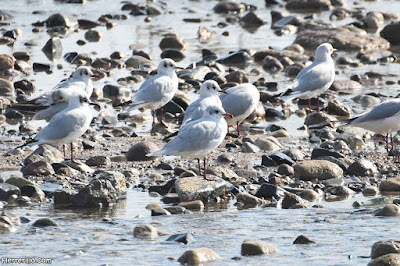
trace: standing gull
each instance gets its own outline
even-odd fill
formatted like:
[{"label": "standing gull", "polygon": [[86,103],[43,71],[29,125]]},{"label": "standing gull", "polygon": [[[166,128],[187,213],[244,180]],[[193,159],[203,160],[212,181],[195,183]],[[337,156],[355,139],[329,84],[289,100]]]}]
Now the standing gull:
[{"label": "standing gull", "polygon": [[175,94],[178,88],[178,79],[175,71],[177,67],[174,61],[167,58],[160,61],[157,70],[157,75],[145,81],[140,87],[136,94],[132,98],[132,104],[127,110],[132,110],[140,108],[152,109],[153,121],[152,125],[156,124],[155,123],[155,110],[161,108],[161,116],[160,123],[166,127],[168,127],[163,120],[163,106],[171,100]]},{"label": "standing gull", "polygon": [[317,96],[318,100],[317,112],[320,110],[319,105],[319,95],[328,89],[332,84],[334,80],[335,76],[335,69],[334,62],[331,56],[335,50],[330,43],[323,43],[316,48],[314,62],[299,72],[299,73],[293,82],[288,88],[288,90],[284,93],[282,98],[285,100],[296,98],[303,99],[308,99],[309,110],[311,110],[310,98]]},{"label": "standing gull", "polygon": [[71,97],[77,94],[84,93],[89,99],[93,92],[93,86],[92,82],[90,78],[94,75],[89,67],[81,66],[76,69],[71,79],[62,82],[50,91],[45,93],[39,97],[30,101],[46,106],[50,106],[48,108],[37,112],[33,118],[35,120],[44,120],[49,121],[54,115],[68,107],[68,104]]},{"label": "standing gull", "polygon": [[147,154],[147,156],[168,155],[180,155],[198,159],[199,174],[201,175],[200,158],[204,157],[204,164],[203,175],[206,180],[206,156],[219,146],[224,139],[227,133],[227,124],[224,117],[231,117],[231,115],[225,112],[223,108],[219,106],[208,106],[203,118],[190,122],[180,130],[176,138],[175,138],[164,146],[161,150]]},{"label": "standing gull", "polygon": [[89,104],[96,105],[89,100],[86,94],[77,94],[72,96],[70,100],[67,108],[58,113],[50,120],[49,124],[40,131],[29,143],[23,145],[21,146],[29,145],[42,144],[61,145],[69,143],[71,144],[71,159],[73,162],[73,147],[72,142],[84,134],[88,129],[93,118]]},{"label": "standing gull", "polygon": [[233,125],[237,125],[237,132],[239,136],[240,134],[239,124],[245,119],[253,112],[260,100],[260,95],[258,89],[253,85],[248,83],[244,83],[226,90],[226,94],[221,94],[220,97],[223,107],[226,112],[231,114],[234,118],[227,119],[228,125],[232,126]]},{"label": "standing gull", "polygon": [[201,85],[200,90],[200,98],[193,102],[187,107],[181,127],[185,126],[189,122],[202,118],[208,106],[215,105],[222,107],[222,103],[220,99],[217,94],[220,92],[223,92],[217,82],[213,80],[207,80]]},{"label": "standing gull", "polygon": [[400,99],[391,99],[393,100],[388,100],[376,106],[368,112],[352,119],[345,125],[350,126],[359,127],[378,133],[382,134],[386,134],[386,149],[389,153],[389,135],[391,140],[391,148],[393,151],[393,140],[392,133],[400,130]]}]

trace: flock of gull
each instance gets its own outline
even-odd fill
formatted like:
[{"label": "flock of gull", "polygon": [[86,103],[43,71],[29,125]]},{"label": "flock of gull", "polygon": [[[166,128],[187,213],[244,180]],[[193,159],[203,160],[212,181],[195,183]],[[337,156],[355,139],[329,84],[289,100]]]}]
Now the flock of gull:
[{"label": "flock of gull", "polygon": [[[203,175],[206,179],[206,156],[220,145],[229,131],[229,126],[237,126],[237,132],[240,136],[239,124],[253,112],[260,99],[259,90],[248,82],[223,91],[215,80],[207,80],[200,87],[200,97],[187,108],[180,128],[175,137],[160,150],[147,154],[147,156],[166,155],[178,155],[197,159],[200,173],[200,158],[204,158]],[[97,105],[90,100],[93,90],[93,85],[91,79],[94,75],[89,67],[81,66],[76,69],[72,78],[61,83],[52,90],[30,101],[48,106],[48,108],[38,112],[33,118],[37,120],[46,120],[50,122],[34,138],[24,145],[43,144],[60,145],[71,144],[71,160],[73,160],[72,142],[83,135],[88,129],[93,118],[89,105]],[[286,91],[281,95],[283,100],[287,100],[295,98],[308,99],[309,107],[311,112],[310,98],[317,97],[331,86],[335,78],[335,66],[331,55],[335,50],[330,43],[324,43],[317,47],[313,63],[306,67],[300,72]],[[162,109],[174,96],[178,89],[177,64],[171,59],[162,59],[158,65],[157,74],[144,82],[134,96],[128,110],[132,110],[140,108],[151,109],[153,117],[153,126],[156,122],[156,109],[161,109],[160,123],[165,126]],[[400,100],[395,99],[384,102],[374,107],[371,111],[347,121],[347,125],[359,127],[379,133],[390,135],[400,129]],[[387,137],[386,149],[389,142]]]}]

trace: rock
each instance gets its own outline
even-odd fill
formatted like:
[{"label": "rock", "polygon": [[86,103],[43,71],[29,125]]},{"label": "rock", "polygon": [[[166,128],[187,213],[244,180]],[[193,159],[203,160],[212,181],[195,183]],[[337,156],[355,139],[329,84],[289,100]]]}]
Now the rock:
[{"label": "rock", "polygon": [[368,186],[366,187],[362,190],[362,194],[365,196],[372,196],[372,197],[377,195],[379,194],[379,190],[378,187],[374,186]]},{"label": "rock", "polygon": [[58,226],[56,222],[55,222],[49,218],[43,218],[36,220],[32,225],[32,226],[37,227],[43,227],[54,226]]},{"label": "rock", "polygon": [[153,239],[158,237],[158,233],[156,228],[153,226],[151,225],[142,224],[135,226],[133,233],[134,237],[139,238],[149,239]]},{"label": "rock", "polygon": [[22,172],[24,176],[46,176],[50,175],[55,174],[55,172],[50,163],[49,163],[45,161],[38,161],[28,165],[23,168]]},{"label": "rock", "polygon": [[293,205],[297,204],[308,205],[308,201],[305,200],[295,194],[291,193],[286,193],[282,201],[282,209],[288,209],[292,207]]},{"label": "rock", "polygon": [[374,259],[387,254],[399,254],[400,252],[400,242],[398,241],[379,241],[375,243],[374,243],[371,250],[371,258]]},{"label": "rock", "polygon": [[156,67],[155,63],[151,61],[151,60],[139,55],[133,55],[132,57],[128,58],[125,62],[126,67],[131,68],[143,70],[148,70],[150,71],[156,68]]},{"label": "rock", "polygon": [[281,60],[286,57],[291,59],[292,61],[297,62],[303,62],[308,60],[308,56],[295,52],[287,50],[277,50],[270,49],[261,51],[256,52],[253,56],[255,62],[261,63],[266,56],[271,56],[279,60]]},{"label": "rock", "polygon": [[361,159],[356,161],[347,168],[346,174],[358,176],[363,176],[361,177],[368,176],[372,176],[378,173],[378,170],[375,164],[368,160],[365,159]]},{"label": "rock", "polygon": [[131,147],[128,151],[126,155],[127,160],[130,161],[150,161],[155,159],[157,157],[153,156],[146,156],[146,154],[153,152],[159,149],[155,143],[148,141],[144,141],[136,144]]},{"label": "rock", "polygon": [[212,166],[207,169],[207,174],[213,175],[221,178],[225,180],[228,180],[235,179],[239,178],[237,174],[233,171],[228,168],[221,167],[217,166]]},{"label": "rock", "polygon": [[284,70],[284,67],[281,62],[277,59],[271,56],[266,56],[263,60],[263,66],[262,64],[263,69],[269,73],[273,73],[272,74],[280,72]]},{"label": "rock", "polygon": [[244,51],[241,50],[241,51],[234,52],[224,57],[218,59],[215,61],[224,65],[229,66],[243,67],[247,66],[253,62],[253,60],[251,56],[248,52]]},{"label": "rock", "polygon": [[200,200],[196,200],[192,201],[182,202],[178,205],[185,208],[189,210],[202,211],[204,210],[204,203]]},{"label": "rock", "polygon": [[244,83],[248,83],[249,81],[248,75],[247,75],[245,71],[241,70],[237,70],[239,71],[233,71],[229,73],[229,74],[225,76],[227,82]]},{"label": "rock", "polygon": [[380,36],[384,38],[389,41],[391,45],[399,45],[400,43],[400,21],[397,21],[390,24],[386,25],[380,33]]},{"label": "rock", "polygon": [[237,202],[239,202],[248,207],[255,207],[258,205],[262,205],[266,202],[265,201],[261,199],[246,192],[242,192],[236,195],[237,198]]},{"label": "rock", "polygon": [[170,58],[174,60],[175,62],[179,62],[183,60],[185,57],[185,56],[180,50],[170,49],[164,49],[160,56],[162,59],[166,58]]},{"label": "rock", "polygon": [[171,35],[173,36],[167,36],[162,39],[159,45],[159,48],[160,46],[161,50],[170,49],[181,50],[185,50],[189,45],[187,42],[182,39],[179,38],[175,35]]},{"label": "rock", "polygon": [[198,265],[210,262],[221,259],[221,257],[216,253],[212,250],[207,248],[196,248],[198,249],[188,250],[186,251],[179,257],[178,262],[182,264],[183,265]]},{"label": "rock", "polygon": [[93,156],[88,159],[85,163],[89,166],[106,167],[110,167],[111,163],[111,161],[109,157],[100,155],[98,156]]},{"label": "rock", "polygon": [[318,12],[330,10],[332,7],[331,2],[328,0],[289,0],[286,5],[286,9],[293,12]]},{"label": "rock", "polygon": [[2,201],[6,201],[8,200],[10,196],[15,195],[20,196],[21,194],[20,189],[16,186],[11,184],[5,183],[0,183],[0,200]]},{"label": "rock", "polygon": [[165,195],[164,195],[162,199],[162,202],[166,204],[180,203],[180,199],[177,193],[169,193]]},{"label": "rock", "polygon": [[260,240],[252,239],[245,239],[242,244],[241,247],[241,255],[246,256],[250,256],[266,254],[273,254],[278,252],[278,249],[271,244],[268,243]]},{"label": "rock", "polygon": [[132,96],[132,91],[128,88],[116,85],[106,84],[103,88],[103,96],[112,100],[112,105],[114,106],[118,106],[131,100]]},{"label": "rock", "polygon": [[389,217],[396,216],[400,216],[400,209],[397,205],[393,204],[387,204],[387,205],[382,208],[382,209],[375,213],[375,216],[382,216]]},{"label": "rock", "polygon": [[257,16],[254,12],[250,11],[250,12],[246,14],[246,15],[241,18],[240,17],[240,21],[244,26],[249,27],[259,27],[263,25],[264,23],[264,21]]},{"label": "rock", "polygon": [[224,196],[229,190],[229,186],[227,182],[222,179],[217,179],[214,181],[207,181],[202,177],[195,176],[191,177],[182,178],[178,179],[175,184],[175,188],[179,196],[181,201],[203,200],[207,201],[214,198]]},{"label": "rock", "polygon": [[278,174],[288,176],[293,176],[294,174],[294,168],[290,165],[284,163],[284,164],[279,165],[277,171]]},{"label": "rock", "polygon": [[224,14],[231,13],[241,13],[244,9],[245,11],[245,7],[243,4],[231,1],[222,1],[215,5],[213,9],[215,13],[221,14],[222,13],[226,13]]},{"label": "rock", "polygon": [[33,71],[36,72],[46,72],[51,70],[51,66],[50,64],[38,63],[34,62],[36,63],[33,63]]},{"label": "rock", "polygon": [[[360,83],[352,80],[335,80],[330,88],[330,90],[341,92],[344,92],[351,93],[360,91],[363,87]],[[344,108],[346,108],[344,111],[347,113],[347,109],[345,106]],[[329,107],[329,102],[328,105]]]},{"label": "rock", "polygon": [[260,138],[256,139],[255,144],[257,146],[262,150],[265,151],[269,151],[271,152],[279,150],[281,145],[280,145],[279,141],[272,137],[267,137],[269,138]]},{"label": "rock", "polygon": [[292,165],[295,163],[290,157],[285,154],[281,152],[276,152],[267,155],[263,155],[262,157],[262,161],[261,165],[268,166],[275,166],[283,164]]},{"label": "rock", "polygon": [[263,183],[256,193],[255,196],[259,198],[270,199],[274,199],[278,200],[284,197],[287,192],[286,190],[282,188],[275,185],[264,183]]},{"label": "rock", "polygon": [[400,192],[400,178],[398,177],[394,178],[389,178],[385,180],[383,180],[379,186],[379,190],[383,193],[384,192],[390,193],[391,192]]},{"label": "rock", "polygon": [[381,50],[388,49],[390,45],[388,41],[382,38],[369,35],[362,35],[357,31],[353,31],[344,27],[338,27],[318,24],[312,22],[301,25],[298,29],[297,36],[294,42],[304,47],[305,49],[314,51],[321,43],[328,42],[332,44],[332,46],[340,51],[353,52],[372,50]]},{"label": "rock", "polygon": [[49,60],[52,60],[61,58],[62,54],[62,45],[61,41],[59,37],[53,37],[47,41],[45,45],[42,49],[43,52]]},{"label": "rock", "polygon": [[331,100],[333,101],[329,101],[326,110],[328,114],[348,118],[350,117],[352,113],[350,108],[347,106],[345,106],[336,100]]},{"label": "rock", "polygon": [[314,148],[311,155],[311,159],[317,159],[323,157],[331,156],[338,159],[346,157],[344,155],[338,152],[328,150],[328,149],[321,148],[315,147],[317,148]]},{"label": "rock", "polygon": [[358,135],[354,133],[350,132],[345,132],[341,134],[334,140],[343,140],[348,146],[351,150],[359,150],[363,148],[364,148],[365,144],[362,138]]},{"label": "rock", "polygon": [[151,210],[151,216],[156,216],[167,215],[171,215],[171,213],[167,210],[163,208],[154,208],[152,209]]},{"label": "rock", "polygon": [[4,223],[0,222],[0,233],[10,233],[15,231],[16,230],[14,226]]},{"label": "rock", "polygon": [[78,19],[78,24],[80,29],[85,29],[83,30],[90,29],[91,29],[101,25],[99,22],[95,21],[88,20],[84,19]]},{"label": "rock", "polygon": [[64,17],[63,15],[59,14],[53,14],[45,21],[46,25],[47,28],[51,28],[55,27],[66,28],[70,26],[70,24],[69,20]]},{"label": "rock", "polygon": [[395,265],[399,265],[400,258],[400,254],[387,254],[376,258],[369,263],[368,266],[384,266]]},{"label": "rock", "polygon": [[305,120],[304,124],[308,126],[313,125],[321,124],[324,123],[328,123],[331,121],[335,120],[333,117],[321,112],[311,112],[313,113],[309,113],[305,119]]},{"label": "rock", "polygon": [[320,195],[315,191],[311,189],[305,189],[299,193],[299,196],[304,199],[311,202],[317,201],[320,197]]},{"label": "rock", "polygon": [[246,153],[256,153],[260,152],[260,148],[253,144],[249,142],[244,142],[241,147],[241,152]]},{"label": "rock", "polygon": [[294,241],[293,244],[308,244],[315,243],[315,242],[311,240],[307,237],[303,235],[298,236]]},{"label": "rock", "polygon": [[13,68],[16,61],[16,60],[13,56],[6,54],[0,54],[0,72],[3,72]]},{"label": "rock", "polygon": [[320,180],[324,180],[334,178],[338,178],[343,176],[343,170],[339,166],[334,163],[328,161],[322,160],[309,160],[303,161],[298,163],[294,165],[294,176],[306,181],[315,179]]},{"label": "rock", "polygon": [[103,36],[103,34],[95,30],[90,30],[86,32],[84,36],[87,41],[92,42],[99,42]]},{"label": "rock", "polygon": [[174,241],[180,243],[188,244],[194,242],[195,242],[195,240],[191,233],[185,233],[183,234],[176,234],[169,237],[166,241]]},{"label": "rock", "polygon": [[68,206],[72,205],[72,197],[77,194],[76,192],[63,189],[59,189],[54,192],[54,197],[53,195],[55,205],[61,205]]}]

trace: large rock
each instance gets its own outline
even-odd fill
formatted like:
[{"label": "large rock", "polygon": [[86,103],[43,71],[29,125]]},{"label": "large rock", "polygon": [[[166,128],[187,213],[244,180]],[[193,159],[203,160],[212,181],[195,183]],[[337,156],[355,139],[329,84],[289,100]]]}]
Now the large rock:
[{"label": "large rock", "polygon": [[156,67],[155,63],[148,59],[142,56],[138,55],[133,55],[133,56],[127,59],[125,63],[126,67],[130,68],[139,69],[152,70],[156,68]]},{"label": "large rock", "polygon": [[53,37],[47,41],[45,45],[42,49],[43,52],[49,60],[52,60],[61,58],[62,54],[62,45],[61,41],[59,37]]},{"label": "large rock", "polygon": [[332,6],[331,1],[327,0],[289,0],[286,5],[286,9],[293,12],[317,12],[330,10]]},{"label": "large rock", "polygon": [[207,168],[207,174],[210,174],[221,178],[225,180],[229,180],[238,178],[238,175],[233,171],[228,168],[221,167],[217,166],[215,166]]},{"label": "large rock", "polygon": [[119,200],[117,199],[124,198],[127,190],[124,176],[122,173],[109,171],[107,172],[102,172],[85,187],[79,190],[78,194],[74,195],[71,199],[72,204],[74,207],[87,208],[107,208],[111,206]]},{"label": "large rock", "polygon": [[400,43],[400,21],[397,21],[385,26],[381,32],[380,31],[380,36],[384,38],[390,42],[390,44],[395,45],[399,45]]},{"label": "large rock", "polygon": [[22,170],[22,172],[24,176],[46,176],[54,174],[55,172],[51,164],[45,161],[38,161],[25,166]]},{"label": "large rock", "polygon": [[130,161],[147,161],[154,160],[156,156],[146,156],[146,154],[153,152],[159,149],[155,143],[154,145],[154,142],[147,141],[143,141],[136,144],[131,147],[128,151],[126,155],[127,160]]},{"label": "large rock", "polygon": [[45,145],[41,145],[24,160],[24,165],[26,166],[31,163],[44,160],[45,161],[51,164],[54,163],[60,163],[64,161],[62,152],[55,148],[49,145],[43,144]]},{"label": "large rock", "polygon": [[336,27],[312,23],[306,23],[298,28],[297,36],[295,42],[304,47],[305,49],[314,51],[321,43],[327,42],[332,44],[332,46],[340,51],[354,52],[364,50],[372,50],[387,49],[390,47],[390,43],[386,40],[382,38],[369,35],[362,35],[357,31],[353,31],[344,27]]},{"label": "large rock", "polygon": [[293,193],[286,193],[282,201],[282,209],[289,209],[294,206],[294,205],[299,204],[303,206],[308,206],[309,202],[306,200],[305,200]]},{"label": "large rock", "polygon": [[380,210],[374,215],[377,216],[385,216],[387,217],[400,216],[400,209],[397,205],[393,204],[388,204]]},{"label": "large rock", "polygon": [[365,159],[361,159],[356,161],[347,168],[346,174],[358,176],[363,176],[361,177],[368,176],[372,176],[378,173],[378,170],[375,164],[368,160]]},{"label": "large rock", "polygon": [[212,250],[207,248],[196,248],[198,249],[188,250],[183,254],[179,257],[178,262],[184,265],[197,265],[206,263],[221,259],[221,257],[216,253]]},{"label": "large rock", "polygon": [[394,178],[390,178],[382,181],[379,187],[379,190],[382,192],[400,192],[400,178],[398,177]]},{"label": "large rock", "polygon": [[0,54],[0,72],[2,72],[13,68],[16,61],[16,60],[13,56],[6,54]]},{"label": "large rock", "polygon": [[20,190],[17,186],[10,184],[4,183],[0,183],[0,200],[3,201],[7,201],[10,196],[16,194],[14,195],[20,196],[21,194]]},{"label": "large rock", "polygon": [[248,239],[244,240],[241,246],[241,254],[244,256],[260,255],[265,254],[272,254],[278,252],[278,249],[272,245],[266,242],[260,240],[252,239]]},{"label": "large rock", "polygon": [[284,197],[287,192],[286,190],[282,188],[275,185],[265,183],[261,185],[261,186],[256,193],[255,196],[260,198],[269,199],[273,199],[278,200]]},{"label": "large rock", "polygon": [[117,85],[106,84],[103,88],[103,93],[104,97],[109,98],[112,100],[112,105],[114,106],[118,106],[122,104],[131,100],[132,95],[132,91],[128,88]]},{"label": "large rock", "polygon": [[374,259],[381,256],[391,253],[400,254],[400,241],[380,241],[375,243],[374,243],[371,250],[371,258]]},{"label": "large rock", "polygon": [[328,161],[322,160],[308,160],[306,161],[302,161],[293,166],[295,171],[294,176],[306,181],[317,179],[318,180],[324,180],[334,178],[338,178],[343,176],[343,170],[336,164]]},{"label": "large rock", "polygon": [[237,201],[238,202],[242,203],[244,206],[249,207],[255,207],[258,205],[263,205],[265,202],[266,201],[262,199],[252,195],[246,192],[242,192],[236,195]]},{"label": "large rock", "polygon": [[334,140],[342,140],[347,144],[350,149],[354,151],[357,150],[364,148],[365,144],[362,138],[358,135],[354,133],[350,132],[345,132],[341,134]]},{"label": "large rock", "polygon": [[142,224],[135,226],[133,233],[134,237],[139,238],[149,239],[153,239],[158,237],[158,233],[156,228],[154,226],[145,224]]},{"label": "large rock", "polygon": [[175,35],[170,35],[172,36],[167,36],[162,39],[159,45],[159,47],[163,50],[167,49],[184,50],[188,47],[189,44],[185,41],[183,39],[179,38]]},{"label": "large rock", "polygon": [[375,259],[368,264],[368,266],[391,266],[391,265],[395,266],[400,265],[399,263],[400,259],[400,254],[386,254]]},{"label": "large rock", "polygon": [[181,201],[185,201],[202,200],[207,202],[210,198],[211,199],[224,196],[229,190],[229,183],[219,178],[214,181],[208,181],[201,177],[195,176],[187,177],[178,179],[175,184],[175,188],[179,196]]}]

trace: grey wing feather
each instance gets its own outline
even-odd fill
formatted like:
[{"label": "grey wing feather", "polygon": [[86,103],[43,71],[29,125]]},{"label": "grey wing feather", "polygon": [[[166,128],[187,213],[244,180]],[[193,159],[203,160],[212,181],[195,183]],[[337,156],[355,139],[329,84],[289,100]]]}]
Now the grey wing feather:
[{"label": "grey wing feather", "polygon": [[220,96],[224,110],[228,113],[232,114],[234,118],[235,117],[238,116],[246,112],[246,111],[249,107],[247,103],[251,101],[251,99],[247,99],[250,101],[244,101],[244,97],[249,98],[251,98],[251,96],[244,94],[230,94],[229,93],[225,94],[220,95]]},{"label": "grey wing feather", "polygon": [[326,86],[330,86],[330,82],[332,82],[334,77],[334,69],[329,64],[325,62],[321,62],[321,63],[316,65],[309,69],[305,68],[303,73],[300,73],[296,78],[292,87],[291,87],[294,91],[298,91],[303,92],[316,90],[321,89]]},{"label": "grey wing feather", "polygon": [[372,109],[372,110],[365,114],[360,116],[349,123],[350,124],[355,124],[364,122],[368,121],[372,121],[386,118],[394,116],[400,112],[400,101],[396,100],[397,101],[388,101],[384,102],[377,106]]},{"label": "grey wing feather", "polygon": [[68,103],[64,102],[59,102],[61,103],[58,103],[49,107],[49,108],[42,110],[41,110],[34,115],[33,120],[43,120],[50,121],[52,117],[63,110],[68,107]]},{"label": "grey wing feather", "polygon": [[75,125],[77,121],[77,117],[76,117],[72,115],[68,115],[67,113],[61,114],[63,113],[60,113],[53,117],[49,124],[44,128],[36,135],[34,139],[40,142],[41,141],[45,141],[61,139],[66,137],[75,129],[73,128],[69,128],[64,125]]},{"label": "grey wing feather", "polygon": [[168,86],[172,84],[172,82],[168,82],[169,80],[165,77],[158,77],[160,78],[150,79],[148,80],[143,83],[137,92],[133,97],[132,102],[133,100],[133,104],[137,103],[137,104],[149,102],[158,101],[162,98],[162,96],[161,92],[165,90]]}]

